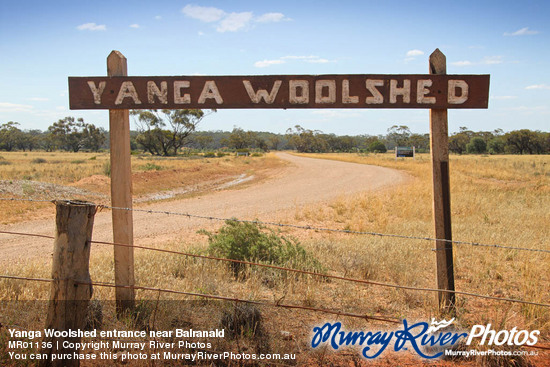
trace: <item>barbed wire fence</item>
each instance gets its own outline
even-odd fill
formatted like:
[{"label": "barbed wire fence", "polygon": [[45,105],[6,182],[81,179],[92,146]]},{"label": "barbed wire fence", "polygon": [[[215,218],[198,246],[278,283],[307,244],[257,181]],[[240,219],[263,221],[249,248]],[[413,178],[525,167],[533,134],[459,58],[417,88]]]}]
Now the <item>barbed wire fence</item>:
[{"label": "barbed wire fence", "polygon": [[[520,299],[493,296],[462,291],[410,286],[363,279],[359,279],[315,271],[310,271],[256,262],[231,259],[154,247],[92,240],[90,236],[89,242],[93,244],[116,247],[130,247],[137,249],[193,258],[273,269],[278,271],[306,275],[327,280],[333,280],[371,286],[420,292],[440,292],[501,302],[505,302],[546,308],[550,308],[550,304],[546,303]],[[123,285],[104,282],[77,280],[73,279],[74,286],[104,287],[108,288],[137,290],[154,292],[160,294],[174,294],[194,298],[246,304],[330,315],[350,318],[394,324],[402,323],[400,318],[387,315],[371,314],[361,314],[340,310],[308,306],[296,304],[283,303],[284,297],[274,302],[258,299],[248,299],[197,292],[193,292],[141,285]],[[331,228],[308,225],[299,225],[266,221],[219,217],[178,212],[144,209],[134,209],[87,203],[100,210],[107,209],[140,212],[153,215],[180,216],[211,221],[224,222],[228,221],[309,231],[324,232],[366,236],[373,236],[404,239],[430,241],[444,241],[459,245],[468,245],[477,247],[529,252],[535,254],[549,254],[550,250],[539,248],[532,248],[498,244],[489,244],[469,241],[447,240],[441,240],[429,237],[361,231]],[[7,274],[0,274],[0,279],[11,281],[26,281],[48,283],[59,282],[59,279],[52,279],[33,277],[25,277]],[[0,201],[10,201],[56,203],[63,202],[68,205],[81,205],[85,202],[68,200],[44,200],[13,198],[0,198]],[[41,238],[55,240],[54,236],[36,233],[29,233],[0,230],[0,234]],[[536,349],[550,350],[550,348],[540,346]]]},{"label": "barbed wire fence", "polygon": [[[255,220],[249,220],[234,218],[201,215],[189,213],[158,210],[115,207],[105,205],[96,205],[100,209],[120,210],[127,211],[140,212],[150,214],[158,214],[180,216],[191,218],[222,222],[231,221],[242,223],[247,223],[261,225],[304,230],[322,232],[328,232],[345,234],[360,235],[416,240],[420,240],[434,242],[443,242],[461,245],[467,245],[477,247],[482,247],[532,252],[545,253],[550,254],[550,250],[539,248],[531,248],[498,244],[491,244],[469,241],[438,239],[426,236],[420,236],[396,234],[392,234],[368,231],[359,231],[321,227],[310,225],[299,225],[275,222]],[[14,198],[0,198],[0,201],[12,201],[33,202],[54,203],[59,200],[42,200]],[[63,200],[70,203],[75,201]],[[431,251],[437,251],[435,248]]]}]

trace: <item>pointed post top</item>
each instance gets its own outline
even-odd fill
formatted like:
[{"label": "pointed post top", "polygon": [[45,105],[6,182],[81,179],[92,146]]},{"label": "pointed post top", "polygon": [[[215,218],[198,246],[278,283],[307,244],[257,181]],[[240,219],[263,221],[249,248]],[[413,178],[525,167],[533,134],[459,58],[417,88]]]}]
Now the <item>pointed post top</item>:
[{"label": "pointed post top", "polygon": [[123,54],[119,51],[113,50],[107,58],[107,66],[108,76],[127,76],[127,60]]},{"label": "pointed post top", "polygon": [[430,55],[429,60],[429,70],[430,74],[446,74],[446,57],[438,48]]}]

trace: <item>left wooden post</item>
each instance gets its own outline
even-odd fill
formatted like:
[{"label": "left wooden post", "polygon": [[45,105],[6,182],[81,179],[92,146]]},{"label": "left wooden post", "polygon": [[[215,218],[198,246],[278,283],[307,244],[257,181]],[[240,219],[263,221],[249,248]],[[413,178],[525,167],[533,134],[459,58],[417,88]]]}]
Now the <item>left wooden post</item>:
[{"label": "left wooden post", "polygon": [[[92,295],[92,289],[89,268],[89,259],[94,217],[96,212],[96,206],[90,203],[82,202],[56,201],[56,228],[54,244],[51,293],[47,319],[45,328],[57,331],[83,330],[85,326],[89,301]],[[79,366],[79,360],[72,359],[52,360],[51,354],[71,354],[79,350],[63,347],[63,342],[75,343],[80,341],[80,336],[55,338],[45,337],[41,354],[47,354],[49,358],[40,361],[40,366]]]},{"label": "left wooden post", "polygon": [[[110,134],[111,180],[111,198],[112,206],[125,209],[112,209],[113,239],[115,243],[133,245],[132,185],[130,145],[129,110],[109,110]],[[120,316],[126,311],[133,309],[135,297],[134,287],[134,256],[133,247],[114,246],[114,257],[115,285],[128,287],[115,289],[117,314]],[[127,59],[118,51],[112,51],[107,60],[108,76],[127,76]]]}]

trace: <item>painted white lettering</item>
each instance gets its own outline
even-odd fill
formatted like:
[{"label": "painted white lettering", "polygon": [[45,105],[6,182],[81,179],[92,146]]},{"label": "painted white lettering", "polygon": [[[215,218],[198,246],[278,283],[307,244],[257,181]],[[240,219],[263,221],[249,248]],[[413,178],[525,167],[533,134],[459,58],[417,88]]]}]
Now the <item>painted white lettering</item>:
[{"label": "painted white lettering", "polygon": [[390,91],[389,102],[393,104],[397,103],[397,96],[400,95],[403,97],[403,103],[410,103],[410,80],[406,79],[403,80],[403,87],[398,89],[397,84],[397,80],[392,79],[391,81],[390,79]]},{"label": "painted white lettering", "polygon": [[104,91],[106,85],[106,81],[99,82],[99,86],[97,88],[93,81],[88,81],[87,83],[93,95],[95,104],[101,104],[101,96]]},{"label": "painted white lettering", "polygon": [[191,103],[191,99],[190,94],[187,94],[181,95],[181,89],[184,88],[189,88],[190,86],[190,82],[188,81],[174,81],[174,103],[177,104],[187,104]]},{"label": "painted white lettering", "polygon": [[243,80],[243,83],[248,94],[250,98],[253,103],[260,103],[262,99],[268,104],[272,104],[274,102],[280,88],[282,81],[280,80],[276,80],[271,90],[272,91],[268,93],[266,89],[259,89],[256,93],[249,80]]},{"label": "painted white lettering", "polygon": [[216,84],[215,81],[206,81],[200,96],[199,95],[198,103],[200,104],[204,104],[207,98],[208,99],[213,99],[215,100],[217,104],[223,104],[223,100],[222,96],[221,96]]},{"label": "painted white lettering", "polygon": [[160,90],[154,81],[147,81],[147,88],[148,102],[152,104],[155,103],[155,95],[161,104],[168,104],[168,97],[167,82],[162,80]]},{"label": "painted white lettering", "polygon": [[[336,103],[336,84],[335,80],[317,80],[315,84],[315,103],[322,104]],[[328,95],[323,95],[323,92],[326,88],[328,91]]]},{"label": "painted white lettering", "polygon": [[[467,83],[463,80],[448,80],[448,104],[462,104],[468,100],[469,94],[469,87]],[[457,95],[457,89],[460,89],[460,95]]]},{"label": "painted white lettering", "polygon": [[138,94],[132,82],[128,81],[124,82],[123,82],[120,88],[119,92],[115,101],[115,104],[118,105],[122,104],[124,98],[132,98],[135,104],[141,104],[141,101],[139,99]]},{"label": "painted white lettering", "polygon": [[426,95],[430,93],[430,91],[427,87],[431,87],[433,83],[432,80],[428,79],[429,80],[420,79],[417,83],[417,103],[420,104],[435,104],[436,102],[436,98],[434,97],[426,97]]},{"label": "painted white lettering", "polygon": [[367,90],[373,95],[366,98],[366,104],[382,104],[383,102],[383,95],[380,93],[376,87],[385,85],[383,80],[379,80],[367,79],[366,82],[366,86]]},{"label": "painted white lettering", "polygon": [[359,97],[357,96],[350,96],[349,81],[350,80],[344,79],[342,82],[342,103],[347,104],[355,104],[359,102]]},{"label": "painted white lettering", "polygon": [[[309,85],[308,81],[304,80],[289,80],[289,102],[292,104],[305,104],[309,103]],[[298,89],[300,89],[300,94],[298,94]]]}]

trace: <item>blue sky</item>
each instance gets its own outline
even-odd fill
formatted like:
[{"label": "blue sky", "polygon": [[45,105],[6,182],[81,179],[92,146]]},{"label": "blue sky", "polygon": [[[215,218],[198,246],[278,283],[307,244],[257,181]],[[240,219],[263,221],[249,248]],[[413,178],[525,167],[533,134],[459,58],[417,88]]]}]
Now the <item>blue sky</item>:
[{"label": "blue sky", "polygon": [[[447,56],[447,73],[452,74],[491,74],[489,110],[450,110],[449,115],[449,130],[454,133],[462,125],[474,130],[517,129],[550,130],[550,1],[441,1],[435,6],[433,1],[276,1],[50,1],[0,0],[0,123],[17,120],[24,129],[45,129],[55,121],[66,116],[82,117],[88,122],[108,127],[107,111],[72,111],[68,109],[67,76],[100,76],[106,74],[106,58],[112,50],[119,50],[128,58],[129,75],[241,75],[284,74],[424,74],[428,72],[428,56],[437,47]],[[203,120],[200,130],[230,130],[235,126],[250,130],[281,132],[295,125],[337,134],[383,134],[394,124],[409,126],[413,132],[429,132],[428,110],[366,109],[339,110],[221,110]]]}]

